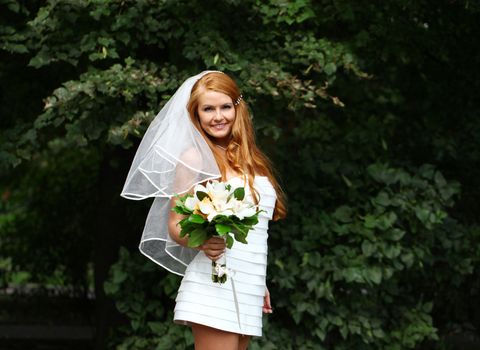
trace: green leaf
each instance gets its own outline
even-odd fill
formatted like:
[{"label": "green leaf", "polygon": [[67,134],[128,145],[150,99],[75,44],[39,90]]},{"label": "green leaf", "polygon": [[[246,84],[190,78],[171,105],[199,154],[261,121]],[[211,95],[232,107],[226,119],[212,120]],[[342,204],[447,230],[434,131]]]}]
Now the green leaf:
[{"label": "green leaf", "polygon": [[392,226],[395,222],[397,219],[397,214],[396,216],[395,212],[388,212],[387,214],[381,215],[378,219],[377,224],[376,226],[382,230],[386,230]]},{"label": "green leaf", "polygon": [[376,329],[373,329],[373,335],[378,338],[384,338],[385,336],[385,334],[382,329],[378,328],[374,328]]},{"label": "green leaf", "polygon": [[348,335],[348,328],[346,323],[344,324],[342,324],[339,329],[341,335],[343,339],[346,339]]},{"label": "green leaf", "polygon": [[242,220],[241,221],[243,225],[248,226],[253,226],[257,224],[258,222],[258,214],[256,214],[250,217],[246,217]]},{"label": "green leaf", "polygon": [[367,273],[367,278],[376,284],[380,284],[380,283],[382,279],[382,272],[380,268],[375,266],[368,269],[366,275]]},{"label": "green leaf", "polygon": [[189,216],[188,221],[192,223],[201,224],[205,223],[206,221],[201,215],[197,214],[191,214],[193,215]]},{"label": "green leaf", "polygon": [[148,325],[152,332],[156,334],[163,334],[165,331],[165,324],[160,322],[148,322]]},{"label": "green leaf", "polygon": [[371,256],[375,251],[376,253],[376,245],[372,243],[368,240],[364,240],[361,246],[361,247],[363,255],[364,255],[367,257]]},{"label": "green leaf", "polygon": [[246,235],[241,233],[242,232],[234,232],[234,234],[235,240],[236,240],[242,243],[247,244],[248,242],[246,240]]},{"label": "green leaf", "polygon": [[25,271],[19,271],[17,272],[13,272],[11,276],[10,276],[12,284],[17,285],[22,285],[27,283],[28,282],[29,282],[31,275],[29,272]]},{"label": "green leaf", "polygon": [[196,194],[197,198],[201,201],[205,198],[207,197],[210,198],[207,193],[206,193],[202,191],[197,191]]},{"label": "green leaf", "polygon": [[186,235],[190,234],[193,230],[203,228],[203,225],[194,223],[188,221],[188,217],[180,222],[181,229],[180,233],[180,237],[184,237]]},{"label": "green leaf", "polygon": [[128,276],[125,271],[121,270],[118,268],[117,267],[114,271],[113,276],[113,283],[118,284],[119,284],[125,280]]},{"label": "green leaf", "polygon": [[206,230],[200,228],[194,230],[189,234],[188,243],[188,247],[197,247],[201,245],[207,240],[208,236]]},{"label": "green leaf", "polygon": [[233,224],[234,230],[232,231],[237,231],[241,233],[245,236],[246,236],[248,232],[248,228],[245,225],[241,224]]},{"label": "green leaf", "polygon": [[364,279],[359,268],[355,267],[351,267],[344,269],[343,274],[344,277],[347,282],[362,282],[365,280]]},{"label": "green leaf", "polygon": [[384,247],[384,253],[387,258],[392,259],[396,258],[397,257],[401,254],[401,248],[398,244],[396,245],[386,245],[386,247]]},{"label": "green leaf", "polygon": [[343,206],[338,207],[332,215],[334,218],[341,222],[346,223],[351,222],[352,220],[352,214],[353,212],[351,207],[343,205]]},{"label": "green leaf", "polygon": [[331,62],[326,65],[325,64],[324,70],[327,75],[331,75],[335,73],[337,69],[336,65],[332,62]]},{"label": "green leaf", "polygon": [[136,331],[137,330],[140,328],[141,324],[139,320],[135,319],[134,318],[131,322],[132,329]]},{"label": "green leaf", "polygon": [[233,194],[236,199],[242,201],[244,199],[245,195],[245,191],[243,187],[239,187],[235,189]]},{"label": "green leaf", "polygon": [[379,193],[374,200],[375,203],[385,207],[391,204],[390,197],[389,199],[389,194],[383,191]]},{"label": "green leaf", "polygon": [[342,326],[343,322],[343,321],[339,316],[335,315],[330,315],[330,317],[328,317],[329,321],[333,324],[337,326]]},{"label": "green leaf", "polygon": [[400,258],[402,261],[406,266],[406,267],[410,267],[413,265],[415,258],[415,257],[412,252],[408,252],[403,254],[402,254]]},{"label": "green leaf", "polygon": [[385,238],[392,241],[398,241],[402,239],[406,232],[405,231],[398,228],[394,228],[386,232]]},{"label": "green leaf", "polygon": [[215,226],[215,228],[217,232],[220,236],[222,236],[224,235],[232,230],[232,227],[224,224],[217,223]]},{"label": "green leaf", "polygon": [[346,175],[342,174],[341,175],[341,176],[345,183],[348,187],[352,187],[353,185],[349,178]]},{"label": "green leaf", "polygon": [[189,210],[182,206],[176,206],[171,209],[172,211],[182,215],[189,215],[193,212]]},{"label": "green leaf", "polygon": [[415,213],[416,217],[423,223],[426,224],[428,221],[429,217],[431,213],[431,210],[428,208],[421,207],[417,206],[416,208],[415,206]]},{"label": "green leaf", "polygon": [[227,248],[231,249],[234,243],[234,240],[230,234],[228,234],[224,237],[226,237],[226,244]]},{"label": "green leaf", "polygon": [[375,228],[377,219],[376,218],[375,216],[371,215],[366,215],[364,219],[364,226],[367,228]]}]

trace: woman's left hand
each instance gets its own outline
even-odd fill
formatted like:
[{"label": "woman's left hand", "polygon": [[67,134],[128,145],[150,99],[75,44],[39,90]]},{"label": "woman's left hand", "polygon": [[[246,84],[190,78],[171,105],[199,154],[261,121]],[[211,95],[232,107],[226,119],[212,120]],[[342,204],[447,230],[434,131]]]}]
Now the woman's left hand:
[{"label": "woman's left hand", "polygon": [[266,286],[264,299],[263,312],[266,313],[272,313],[273,311],[271,305],[270,294],[268,289]]}]

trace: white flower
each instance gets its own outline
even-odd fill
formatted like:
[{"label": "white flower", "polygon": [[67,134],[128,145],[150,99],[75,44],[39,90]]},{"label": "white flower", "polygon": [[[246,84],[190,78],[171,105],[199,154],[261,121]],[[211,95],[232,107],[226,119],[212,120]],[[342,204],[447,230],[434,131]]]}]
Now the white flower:
[{"label": "white flower", "polygon": [[232,202],[232,209],[233,215],[237,216],[240,220],[242,220],[246,217],[248,217],[253,216],[256,212],[255,206],[251,203],[247,201],[241,201],[234,199],[229,202]]},{"label": "white flower", "polygon": [[234,214],[241,220],[242,220],[246,217],[249,217],[255,215],[256,211],[257,210],[253,207],[247,207],[249,208],[244,208],[240,211]]},{"label": "white flower", "polygon": [[207,183],[207,188],[209,196],[214,200],[215,200],[219,202],[223,201],[226,202],[227,198],[231,193],[232,192],[226,189],[226,184],[214,180],[214,181]]},{"label": "white flower", "polygon": [[[211,222],[217,215],[230,216],[234,215],[242,220],[246,217],[252,216],[256,214],[256,206],[250,201],[246,197],[242,200],[237,200],[233,195],[234,191],[241,186],[234,186],[230,183],[225,183],[214,180],[214,181],[207,182],[206,186],[199,184],[195,186],[195,197],[186,199],[185,205],[188,209],[193,210],[197,209],[208,218],[206,219]],[[200,202],[197,192],[202,192],[207,195]],[[230,189],[226,189],[228,185]]]},{"label": "white flower", "polygon": [[227,275],[228,271],[228,269],[227,268],[223,266],[218,263],[216,263],[215,266],[215,270],[218,276],[218,277],[222,277],[223,275]]},{"label": "white flower", "polygon": [[197,197],[195,196],[191,197],[188,197],[185,201],[185,207],[190,210],[192,211],[196,208],[195,207],[199,201]]},{"label": "white flower", "polygon": [[202,184],[197,184],[194,188],[195,195],[196,197],[196,193],[200,191],[201,192],[203,192],[207,193],[208,191],[205,186],[201,185]]},{"label": "white flower", "polygon": [[211,200],[207,197],[205,197],[202,201],[198,202],[198,207],[201,213],[207,215],[207,219],[210,223],[212,221],[214,217],[215,217],[220,214],[219,213],[216,209]]},{"label": "white flower", "polygon": [[215,211],[215,209],[212,202],[211,201],[208,197],[205,197],[203,200],[198,202],[199,209],[203,214],[207,214],[207,215],[214,211]]}]

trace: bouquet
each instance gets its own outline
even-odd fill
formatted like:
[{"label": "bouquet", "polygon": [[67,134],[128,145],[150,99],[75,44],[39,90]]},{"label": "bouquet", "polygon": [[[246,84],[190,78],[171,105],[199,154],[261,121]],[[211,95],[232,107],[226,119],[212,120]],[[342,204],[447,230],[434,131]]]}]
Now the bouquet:
[{"label": "bouquet", "polygon": [[[205,186],[199,184],[194,187],[194,194],[187,194],[178,198],[172,210],[187,217],[178,222],[181,227],[180,237],[188,236],[188,247],[199,247],[207,240],[213,236],[219,236],[225,238],[227,248],[231,248],[235,240],[245,244],[249,230],[258,222],[258,214],[262,211],[245,197],[245,189],[241,187],[234,187],[230,184],[215,180],[207,182]],[[212,281],[216,283],[224,283],[227,277],[227,273],[225,258],[212,262]]]}]

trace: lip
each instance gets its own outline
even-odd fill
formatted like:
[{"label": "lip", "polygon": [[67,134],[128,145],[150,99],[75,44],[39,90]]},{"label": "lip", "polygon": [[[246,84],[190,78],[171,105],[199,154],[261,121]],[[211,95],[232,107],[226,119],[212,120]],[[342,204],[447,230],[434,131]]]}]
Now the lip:
[{"label": "lip", "polygon": [[216,130],[222,130],[228,125],[225,123],[221,123],[219,124],[215,124],[211,126]]}]

